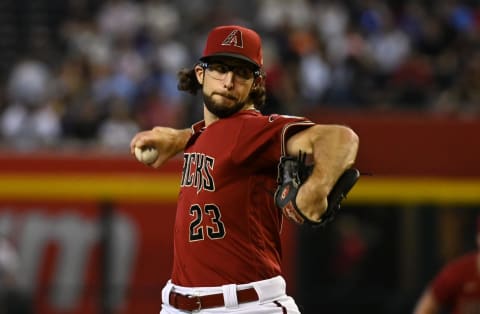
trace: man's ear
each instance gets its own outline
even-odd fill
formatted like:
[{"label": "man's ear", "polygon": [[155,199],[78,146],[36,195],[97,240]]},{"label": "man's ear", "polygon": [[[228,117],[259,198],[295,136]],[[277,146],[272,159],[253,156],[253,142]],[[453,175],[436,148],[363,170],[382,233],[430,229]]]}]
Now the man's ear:
[{"label": "man's ear", "polygon": [[259,87],[262,81],[262,77],[260,76],[259,76],[255,78],[253,83],[252,88],[255,89]]},{"label": "man's ear", "polygon": [[204,74],[205,74],[204,68],[203,68],[199,65],[195,65],[194,69],[197,80],[200,85],[203,85]]}]

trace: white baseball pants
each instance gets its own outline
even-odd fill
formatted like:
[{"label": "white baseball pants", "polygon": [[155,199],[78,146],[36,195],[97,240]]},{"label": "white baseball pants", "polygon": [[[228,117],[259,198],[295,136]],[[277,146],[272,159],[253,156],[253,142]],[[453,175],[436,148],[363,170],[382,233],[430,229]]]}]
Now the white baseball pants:
[{"label": "white baseball pants", "polygon": [[[214,287],[205,287],[191,288],[175,285],[168,281],[162,291],[162,308],[159,314],[184,314],[188,313],[211,314],[227,313],[244,314],[301,314],[293,298],[286,294],[286,284],[283,277],[278,276],[270,279],[239,285],[229,285]],[[173,291],[179,294],[201,296],[212,294],[222,293],[223,295],[225,306],[203,309],[191,312],[186,312],[175,308],[169,304],[169,294]],[[258,294],[259,300],[257,301],[238,304],[235,291],[253,287]]]}]

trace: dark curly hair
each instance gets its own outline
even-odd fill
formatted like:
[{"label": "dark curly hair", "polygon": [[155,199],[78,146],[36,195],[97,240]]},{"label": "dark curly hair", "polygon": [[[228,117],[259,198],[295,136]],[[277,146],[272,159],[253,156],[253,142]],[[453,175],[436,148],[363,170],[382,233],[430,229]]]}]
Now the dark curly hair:
[{"label": "dark curly hair", "polygon": [[[191,69],[183,69],[179,71],[177,75],[178,79],[178,83],[177,86],[178,90],[185,91],[195,96],[197,92],[202,86],[197,80],[195,73],[195,68]],[[261,78],[259,82],[256,87],[252,88],[249,97],[248,101],[253,103],[255,108],[259,110],[264,106],[266,99],[265,76],[264,72],[260,76]]]}]

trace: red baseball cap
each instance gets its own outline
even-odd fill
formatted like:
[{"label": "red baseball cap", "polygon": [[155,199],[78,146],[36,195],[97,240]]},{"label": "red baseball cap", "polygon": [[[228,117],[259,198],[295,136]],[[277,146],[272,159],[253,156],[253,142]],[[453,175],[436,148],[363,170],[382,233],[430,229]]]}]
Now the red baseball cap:
[{"label": "red baseball cap", "polygon": [[250,62],[260,68],[263,66],[263,60],[261,40],[260,36],[255,31],[241,26],[233,25],[229,25],[227,26],[220,26],[211,30],[208,36],[201,60],[203,61],[207,58],[215,56],[225,56],[237,58]]}]

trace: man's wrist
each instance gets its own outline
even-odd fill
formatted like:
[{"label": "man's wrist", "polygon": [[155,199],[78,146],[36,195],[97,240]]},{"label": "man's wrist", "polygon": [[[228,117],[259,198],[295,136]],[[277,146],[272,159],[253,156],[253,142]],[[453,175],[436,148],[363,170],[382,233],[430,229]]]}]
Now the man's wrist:
[{"label": "man's wrist", "polygon": [[177,130],[178,132],[177,141],[177,145],[178,151],[183,151],[186,146],[192,134],[192,133],[191,129],[180,129],[182,130]]}]

